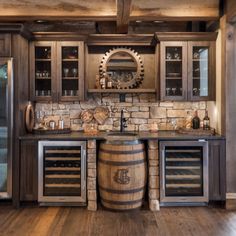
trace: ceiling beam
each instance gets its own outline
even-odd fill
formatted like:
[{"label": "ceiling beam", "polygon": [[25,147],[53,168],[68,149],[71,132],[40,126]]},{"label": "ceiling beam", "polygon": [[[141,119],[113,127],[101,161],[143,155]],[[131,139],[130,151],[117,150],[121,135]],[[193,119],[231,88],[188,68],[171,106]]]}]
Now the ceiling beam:
[{"label": "ceiling beam", "polygon": [[117,33],[128,33],[128,27],[130,14],[131,12],[132,0],[117,0]]},{"label": "ceiling beam", "polygon": [[[51,21],[63,20],[72,21],[116,21],[118,30],[118,32],[127,32],[127,27],[129,22],[138,20],[147,21],[163,20],[166,21],[206,21],[219,19],[219,4],[216,4],[219,0],[170,0],[105,0],[88,0],[72,0],[68,1],[64,0],[56,0],[52,1],[42,0],[41,1],[35,0],[20,1],[16,0],[12,1],[6,0],[0,0],[0,22],[32,21],[39,19]],[[235,0],[228,0],[229,17],[235,13]]]},{"label": "ceiling beam", "polygon": [[235,23],[236,21],[236,1],[234,0],[228,0],[226,6],[227,21],[232,22],[230,23]]},{"label": "ceiling beam", "polygon": [[200,5],[197,7],[192,7],[190,4],[189,7],[184,7],[186,8],[176,6],[175,8],[171,7],[167,8],[154,8],[156,7],[146,9],[144,8],[137,8],[134,4],[133,7],[132,12],[130,16],[130,21],[134,21],[138,20],[145,21],[153,21],[157,20],[168,21],[204,21],[215,20],[219,19],[219,8],[217,7],[207,7],[205,6],[201,7]]}]

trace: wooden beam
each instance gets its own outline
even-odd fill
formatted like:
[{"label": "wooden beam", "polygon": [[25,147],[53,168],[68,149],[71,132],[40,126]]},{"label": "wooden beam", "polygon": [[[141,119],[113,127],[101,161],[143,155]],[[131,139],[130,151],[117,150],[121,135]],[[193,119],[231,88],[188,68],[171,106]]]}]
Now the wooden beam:
[{"label": "wooden beam", "polygon": [[[219,18],[219,0],[178,0],[176,3],[176,0],[129,0],[89,0],[91,1],[83,0],[72,0],[68,1],[62,0],[57,0],[51,1],[43,0],[39,1],[35,0],[20,1],[16,0],[8,1],[10,0],[0,0],[0,21],[4,22],[8,21],[30,21],[39,19],[50,20],[71,20],[76,21],[80,20],[93,21],[117,21],[117,26],[127,30],[128,22],[137,20],[150,21],[160,20],[173,21],[214,20]],[[235,5],[235,0],[229,0],[230,4]]]},{"label": "wooden beam", "polygon": [[130,45],[147,46],[151,46],[151,45],[153,38],[153,34],[126,34],[128,35],[120,34],[92,34],[88,36],[87,45],[127,45],[125,46]]},{"label": "wooden beam", "polygon": [[[132,10],[130,18],[130,21],[140,20],[145,21],[165,20],[166,21],[203,21],[214,20],[219,19],[219,0],[177,0],[179,1],[173,0],[146,0],[145,3],[141,0],[133,0],[132,6]],[[236,0],[231,0],[234,1]]]},{"label": "wooden beam", "polygon": [[53,20],[91,20],[96,21],[103,20],[116,20],[116,7],[115,0],[109,1],[104,2],[104,0],[93,0],[89,1],[85,0],[69,0],[71,1],[61,0],[50,1],[44,0],[39,1],[37,0],[32,0],[22,1],[14,0],[10,1],[6,0],[1,0],[0,5],[0,21],[14,21],[21,20],[30,21],[40,19],[52,21]]},{"label": "wooden beam", "polygon": [[228,0],[226,6],[227,21],[233,23],[235,23],[236,21],[236,1],[234,0]]},{"label": "wooden beam", "polygon": [[128,33],[128,27],[130,14],[131,10],[132,0],[117,0],[117,33]]},{"label": "wooden beam", "polygon": [[180,34],[179,32],[156,32],[155,34],[155,38],[157,42],[164,41],[215,41],[217,37],[218,32],[184,32]]},{"label": "wooden beam", "polygon": [[19,34],[26,39],[28,39],[29,40],[33,38],[33,36],[31,32],[22,24],[20,23],[0,23],[0,33],[17,33]]}]

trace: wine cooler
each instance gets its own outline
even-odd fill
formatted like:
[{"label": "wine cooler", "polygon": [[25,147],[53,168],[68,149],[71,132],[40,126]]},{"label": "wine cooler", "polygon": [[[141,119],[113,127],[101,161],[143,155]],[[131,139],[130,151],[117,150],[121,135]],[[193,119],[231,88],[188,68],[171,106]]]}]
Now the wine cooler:
[{"label": "wine cooler", "polygon": [[74,141],[39,141],[39,146],[38,152],[39,156],[38,161],[39,166],[38,181],[38,200],[41,205],[86,205],[86,142]]},{"label": "wine cooler", "polygon": [[162,205],[203,205],[208,203],[208,145],[207,141],[203,140],[197,141],[166,141],[160,142],[160,154],[161,174],[161,178],[160,201]]}]

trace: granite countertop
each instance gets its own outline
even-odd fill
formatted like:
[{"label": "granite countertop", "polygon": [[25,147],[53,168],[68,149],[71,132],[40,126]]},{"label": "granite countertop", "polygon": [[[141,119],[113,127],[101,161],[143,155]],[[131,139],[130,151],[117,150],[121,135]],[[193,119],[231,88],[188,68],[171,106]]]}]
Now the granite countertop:
[{"label": "granite countertop", "polygon": [[[136,132],[138,136],[136,136],[131,139],[148,140],[154,139],[165,140],[185,140],[192,139],[190,140],[197,139],[206,139],[210,140],[221,139],[225,139],[225,137],[217,134],[215,135],[209,136],[197,135],[181,134],[176,131],[159,131],[155,133],[147,132]],[[50,140],[54,139],[55,140],[89,140],[94,139],[99,140],[103,140],[107,139],[108,134],[113,132],[100,132],[94,135],[85,133],[83,132],[77,132],[75,131],[68,134],[49,134],[51,135],[46,134],[40,135],[32,134],[28,134],[21,136],[20,135],[20,140],[43,140],[45,139]],[[125,139],[127,138],[116,136],[120,139]],[[113,135],[109,136],[114,139]]]}]

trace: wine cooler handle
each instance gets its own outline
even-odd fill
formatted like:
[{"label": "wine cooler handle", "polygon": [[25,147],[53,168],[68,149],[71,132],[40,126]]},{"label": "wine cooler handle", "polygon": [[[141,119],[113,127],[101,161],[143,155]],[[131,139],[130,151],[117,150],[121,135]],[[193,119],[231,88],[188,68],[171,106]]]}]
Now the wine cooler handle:
[{"label": "wine cooler handle", "polygon": [[[86,160],[87,162],[86,157],[86,151],[84,148],[83,153],[83,161],[84,161],[83,165],[84,169],[83,174],[83,179],[84,181],[82,182],[86,183],[86,168],[87,170],[86,164]],[[85,191],[86,185],[87,184],[83,184],[83,191]]]},{"label": "wine cooler handle", "polygon": [[162,180],[162,184],[163,194],[165,191],[165,151],[163,148],[162,153],[162,158],[161,156],[162,165],[161,169],[162,167],[162,177],[161,175]]},{"label": "wine cooler handle", "polygon": [[206,140],[204,139],[198,139],[198,142],[206,142]]}]

